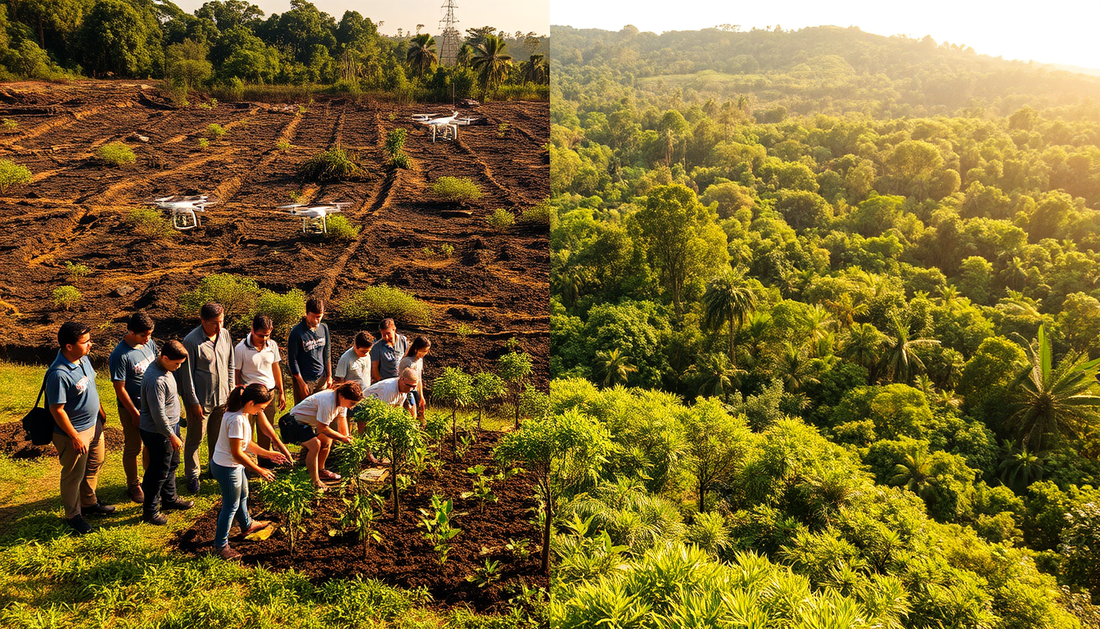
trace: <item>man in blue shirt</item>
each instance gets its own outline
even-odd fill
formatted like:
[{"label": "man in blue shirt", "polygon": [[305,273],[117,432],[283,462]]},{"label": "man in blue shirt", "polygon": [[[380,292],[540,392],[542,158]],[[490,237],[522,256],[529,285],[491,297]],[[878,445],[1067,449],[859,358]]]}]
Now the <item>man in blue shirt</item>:
[{"label": "man in blue shirt", "polygon": [[308,299],[306,306],[306,316],[291,331],[288,338],[288,367],[292,377],[295,405],[314,393],[326,389],[332,384],[332,377],[329,330],[327,325],[321,322],[324,315],[324,302],[320,299]]},{"label": "man in blue shirt", "polygon": [[[157,358],[157,348],[151,337],[155,324],[147,313],[139,311],[130,318],[127,327],[128,332],[110,354],[108,365],[115,392],[124,438],[122,462],[126,476],[129,496],[133,502],[142,503],[144,498],[137,467],[137,456],[142,453],[142,443],[138,426],[140,411],[140,393],[144,372]],[[148,466],[148,452],[143,463]]]},{"label": "man in blue shirt", "polygon": [[88,357],[92,346],[89,326],[71,321],[63,324],[58,331],[59,354],[47,371],[45,379],[45,394],[48,407],[55,421],[53,442],[58,452],[61,466],[60,490],[65,510],[66,520],[79,535],[93,531],[84,518],[83,514],[107,514],[115,511],[115,506],[103,504],[96,495],[98,474],[104,459],[104,445],[101,437],[106,415],[101,405],[95,382],[95,372]]},{"label": "man in blue shirt", "polygon": [[401,360],[408,351],[409,344],[406,336],[397,333],[395,321],[391,318],[386,318],[381,321],[379,328],[380,337],[373,345],[370,352],[372,373],[371,378],[372,383],[376,383],[382,380],[399,377],[398,368]]}]

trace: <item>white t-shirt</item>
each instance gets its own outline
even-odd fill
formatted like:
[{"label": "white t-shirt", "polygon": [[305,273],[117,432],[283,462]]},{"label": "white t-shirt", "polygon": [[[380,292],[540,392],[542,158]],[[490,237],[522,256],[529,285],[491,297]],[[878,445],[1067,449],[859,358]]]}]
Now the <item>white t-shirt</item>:
[{"label": "white t-shirt", "polygon": [[369,353],[361,358],[356,354],[354,346],[342,354],[340,358],[335,372],[335,376],[350,382],[351,381],[358,382],[364,391],[371,385],[371,359]]},{"label": "white t-shirt", "polygon": [[346,417],[347,407],[338,406],[336,391],[328,389],[309,396],[293,407],[290,411],[297,421],[310,420],[328,426],[337,416]]},{"label": "white t-shirt", "polygon": [[400,361],[398,369],[398,376],[399,378],[406,368],[411,368],[417,373],[418,383],[423,384],[422,369],[423,371],[423,358],[419,358],[414,357],[411,351],[407,354]]},{"label": "white t-shirt", "polygon": [[251,332],[234,347],[234,368],[242,371],[243,382],[238,385],[245,385],[257,382],[262,384],[269,389],[275,388],[276,384],[274,376],[273,366],[282,359],[276,341],[268,339],[264,348],[260,349],[255,348],[251,342]]},{"label": "white t-shirt", "polygon": [[381,400],[393,406],[402,406],[407,398],[408,393],[401,393],[398,388],[400,377],[381,380],[372,385],[364,392],[364,396],[371,396]]},{"label": "white t-shirt", "polygon": [[243,439],[246,447],[251,440],[252,430],[248,417],[240,412],[226,412],[223,417],[218,437],[212,458],[213,462],[224,467],[243,468],[244,466],[236,461],[231,452],[229,439]]}]

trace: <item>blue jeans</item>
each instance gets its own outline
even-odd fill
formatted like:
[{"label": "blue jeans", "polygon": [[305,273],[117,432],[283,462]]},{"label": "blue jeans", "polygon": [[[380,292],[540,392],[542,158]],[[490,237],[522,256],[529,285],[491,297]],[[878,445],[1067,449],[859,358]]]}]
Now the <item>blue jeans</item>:
[{"label": "blue jeans", "polygon": [[210,467],[212,474],[219,484],[222,497],[222,505],[218,516],[214,541],[214,548],[220,550],[228,545],[229,530],[235,517],[243,532],[251,526],[252,520],[248,512],[248,482],[243,467],[227,467],[217,464],[211,460]]}]

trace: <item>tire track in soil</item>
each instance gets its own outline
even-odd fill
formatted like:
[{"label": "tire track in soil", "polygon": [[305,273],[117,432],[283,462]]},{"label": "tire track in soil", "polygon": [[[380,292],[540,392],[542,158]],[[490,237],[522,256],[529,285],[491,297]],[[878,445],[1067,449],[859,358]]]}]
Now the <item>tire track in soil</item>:
[{"label": "tire track in soil", "polygon": [[0,141],[0,146],[8,146],[17,150],[21,149],[16,142],[35,138],[51,131],[115,108],[128,108],[133,106],[133,100],[125,101],[117,101],[113,103],[92,107],[83,110],[79,110],[71,113],[71,117],[48,121],[35,126],[12,138]]},{"label": "tire track in soil", "polygon": [[[227,132],[233,128],[241,125],[255,118],[255,115],[265,108],[257,106],[253,106],[241,118],[222,125],[223,129]],[[179,143],[191,136],[200,135],[208,127],[202,127],[195,130],[175,135],[165,140],[162,144],[166,145]]]},{"label": "tire track in soil", "polygon": [[330,138],[329,146],[336,146],[341,144],[344,123],[346,112],[346,107],[342,107],[338,115],[332,132]]},{"label": "tire track in soil", "polygon": [[[246,176],[236,175],[224,181],[215,187],[211,195],[224,205],[239,191],[248,176],[258,173],[263,173],[267,167],[279,157],[280,153],[274,149],[270,149],[269,153],[247,172]],[[293,139],[295,131],[301,119],[300,115],[294,118],[284,126],[278,137],[278,141],[285,141],[289,142]]]},{"label": "tire track in soil", "polygon": [[[97,205],[113,205],[121,193],[140,184],[145,184],[157,179],[185,173],[213,161],[224,161],[238,151],[234,148],[230,148],[221,153],[207,155],[185,163],[175,168],[133,178],[114,184],[98,194],[88,195],[84,198],[96,197]],[[78,199],[78,203],[85,199]]]},{"label": "tire track in soil", "polygon": [[69,224],[64,233],[53,232],[53,242],[47,251],[43,252],[28,260],[26,264],[27,267],[37,266],[45,262],[52,260],[61,249],[73,245],[78,237],[77,232],[77,228],[82,225],[87,217],[93,210],[89,207],[81,207],[79,217],[74,217],[70,211]]},{"label": "tire track in soil", "polygon": [[[351,257],[359,248],[368,235],[374,231],[363,227],[353,242],[349,245],[332,266],[322,277],[314,292],[326,302],[330,301],[336,286],[337,279],[344,270]],[[356,210],[354,218],[359,218],[363,208],[370,208],[366,213],[367,217],[373,215],[379,210],[386,207],[392,190],[399,177],[398,169],[391,169],[383,183],[373,195],[369,198]]]},{"label": "tire track in soil", "polygon": [[[497,180],[493,174],[491,167],[480,156],[480,155],[471,149],[462,141],[460,137],[456,137],[453,144],[460,149],[460,150],[474,159],[475,163],[479,166],[483,176],[496,188],[504,195],[513,206],[517,206],[531,203],[529,199],[525,195],[507,188]],[[518,197],[521,201],[516,201]]]}]

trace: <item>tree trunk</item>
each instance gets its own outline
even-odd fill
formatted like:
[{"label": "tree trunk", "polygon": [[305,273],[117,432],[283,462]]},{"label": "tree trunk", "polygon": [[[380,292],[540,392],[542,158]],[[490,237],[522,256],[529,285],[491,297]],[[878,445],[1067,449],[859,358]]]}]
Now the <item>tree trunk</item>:
[{"label": "tree trunk", "polygon": [[735,345],[735,317],[731,314],[729,323],[730,331],[730,344],[729,355],[732,367],[736,368]]},{"label": "tree trunk", "polygon": [[699,480],[699,485],[698,489],[699,493],[699,498],[698,513],[705,513],[705,483],[701,477]]},{"label": "tree trunk", "polygon": [[551,535],[553,506],[553,498],[547,485],[546,498],[546,520],[544,529],[542,555],[541,569],[543,574],[549,576],[549,560]]},{"label": "tree trunk", "polygon": [[397,459],[396,452],[391,452],[391,479],[394,503],[394,518],[395,522],[399,521],[399,512],[400,514],[397,474],[397,467],[396,463]]}]

